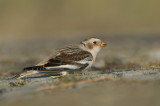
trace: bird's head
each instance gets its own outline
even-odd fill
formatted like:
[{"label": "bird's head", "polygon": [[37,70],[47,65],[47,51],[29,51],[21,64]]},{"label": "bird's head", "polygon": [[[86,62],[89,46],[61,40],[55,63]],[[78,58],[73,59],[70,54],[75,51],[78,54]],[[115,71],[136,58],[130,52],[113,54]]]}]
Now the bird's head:
[{"label": "bird's head", "polygon": [[97,38],[90,38],[83,40],[81,43],[81,44],[83,47],[83,49],[90,52],[94,55],[95,55],[99,52],[102,47],[106,46],[106,44],[99,39]]}]

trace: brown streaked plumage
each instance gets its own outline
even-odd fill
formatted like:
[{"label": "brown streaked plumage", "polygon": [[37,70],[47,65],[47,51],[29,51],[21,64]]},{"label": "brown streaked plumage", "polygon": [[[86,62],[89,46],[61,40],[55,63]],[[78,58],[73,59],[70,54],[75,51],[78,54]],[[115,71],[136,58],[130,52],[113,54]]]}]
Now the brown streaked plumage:
[{"label": "brown streaked plumage", "polygon": [[[76,45],[67,46],[63,48],[56,50],[55,54],[49,58],[47,60],[40,63],[34,66],[29,67],[25,68],[24,67],[24,71],[29,71],[30,73],[32,69],[33,70],[33,74],[38,73],[51,73],[58,72],[64,74],[63,72],[67,72],[71,73],[79,70],[80,71],[87,69],[92,65],[95,60],[97,53],[100,51],[101,47],[105,46],[105,45],[100,39],[94,38],[90,38],[83,40],[80,44]],[[29,75],[32,75],[32,73],[26,74],[28,72],[25,72],[21,74],[19,78],[22,78]]]}]

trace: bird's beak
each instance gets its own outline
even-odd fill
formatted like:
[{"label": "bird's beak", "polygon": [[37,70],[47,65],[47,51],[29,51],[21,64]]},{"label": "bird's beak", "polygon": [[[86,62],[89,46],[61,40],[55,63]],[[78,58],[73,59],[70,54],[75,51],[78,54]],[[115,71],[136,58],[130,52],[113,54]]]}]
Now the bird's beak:
[{"label": "bird's beak", "polygon": [[101,42],[100,46],[103,47],[107,45],[108,44],[106,44],[103,42]]}]

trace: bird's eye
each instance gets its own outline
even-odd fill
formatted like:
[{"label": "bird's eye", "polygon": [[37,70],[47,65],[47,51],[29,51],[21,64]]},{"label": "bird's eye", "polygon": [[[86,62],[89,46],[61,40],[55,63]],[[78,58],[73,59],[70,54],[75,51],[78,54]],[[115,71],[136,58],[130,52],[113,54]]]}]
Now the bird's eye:
[{"label": "bird's eye", "polygon": [[95,41],[92,43],[96,44],[98,42]]}]

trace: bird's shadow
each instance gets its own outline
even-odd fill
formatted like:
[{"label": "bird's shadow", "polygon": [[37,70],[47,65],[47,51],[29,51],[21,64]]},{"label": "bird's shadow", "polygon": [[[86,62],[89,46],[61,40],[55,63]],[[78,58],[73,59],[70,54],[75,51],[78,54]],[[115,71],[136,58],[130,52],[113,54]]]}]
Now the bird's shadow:
[{"label": "bird's shadow", "polygon": [[[20,78],[24,80],[27,80],[27,79],[48,78],[50,77],[53,76],[53,75],[39,75],[39,76],[32,76],[32,77]],[[55,75],[54,75],[55,76]],[[56,78],[57,78],[57,77]]]}]

